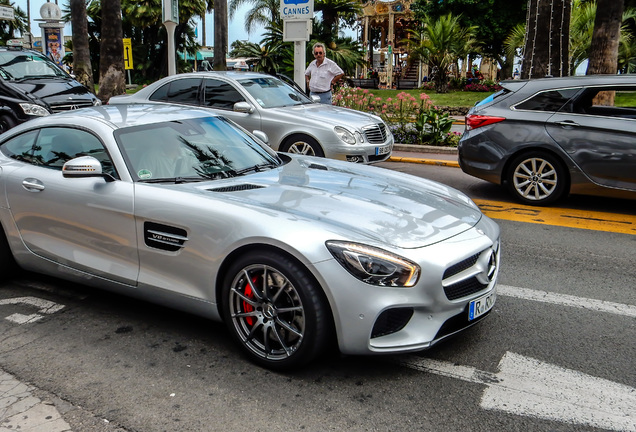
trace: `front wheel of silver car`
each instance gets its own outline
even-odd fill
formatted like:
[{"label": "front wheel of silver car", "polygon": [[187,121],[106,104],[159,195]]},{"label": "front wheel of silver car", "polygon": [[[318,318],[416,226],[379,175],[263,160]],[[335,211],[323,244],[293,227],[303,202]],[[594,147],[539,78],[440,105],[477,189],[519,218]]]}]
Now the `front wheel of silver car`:
[{"label": "front wheel of silver car", "polygon": [[560,161],[554,156],[549,153],[538,151],[534,151],[517,156],[511,163],[507,181],[509,189],[519,200],[527,204],[536,205],[548,205],[554,203],[564,195],[568,181],[565,169]]},{"label": "front wheel of silver car", "polygon": [[308,136],[296,134],[298,135],[293,135],[286,139],[281,147],[281,151],[290,153],[321,157],[325,156],[320,144],[314,139]]},{"label": "front wheel of silver car", "polygon": [[234,261],[226,275],[223,290],[223,311],[225,321],[231,333],[251,360],[267,368],[278,370],[290,369],[309,362],[321,352],[328,340],[328,310],[322,291],[306,269],[292,259],[280,253],[252,252]]}]

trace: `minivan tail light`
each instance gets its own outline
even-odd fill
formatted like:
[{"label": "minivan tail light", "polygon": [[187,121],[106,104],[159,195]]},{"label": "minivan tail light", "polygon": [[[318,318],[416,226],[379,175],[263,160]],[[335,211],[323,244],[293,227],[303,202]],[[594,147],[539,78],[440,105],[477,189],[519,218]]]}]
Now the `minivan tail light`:
[{"label": "minivan tail light", "polygon": [[500,122],[506,119],[505,117],[501,117],[480,115],[472,115],[470,114],[465,117],[466,130],[470,130],[474,129],[488,125]]}]

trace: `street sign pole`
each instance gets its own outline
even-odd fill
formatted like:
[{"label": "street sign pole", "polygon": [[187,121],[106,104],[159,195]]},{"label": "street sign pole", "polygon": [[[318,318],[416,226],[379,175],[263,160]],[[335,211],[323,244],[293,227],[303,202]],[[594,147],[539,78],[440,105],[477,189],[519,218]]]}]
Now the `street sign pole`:
[{"label": "street sign pole", "polygon": [[281,0],[280,7],[280,13],[283,20],[283,42],[294,41],[294,80],[300,88],[306,89],[306,82],[304,74],[306,67],[306,42],[310,40],[311,29],[311,25],[314,9],[314,0]]},{"label": "street sign pole", "polygon": [[174,40],[175,32],[176,27],[179,21],[178,6],[178,0],[162,0],[162,21],[167,30],[168,48],[168,75],[176,75],[176,52]]}]

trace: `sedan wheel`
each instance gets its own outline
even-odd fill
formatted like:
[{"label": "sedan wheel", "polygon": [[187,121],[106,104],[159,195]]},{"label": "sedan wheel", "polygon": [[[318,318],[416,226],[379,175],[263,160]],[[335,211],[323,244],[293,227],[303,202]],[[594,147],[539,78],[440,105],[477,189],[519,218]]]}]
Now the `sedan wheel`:
[{"label": "sedan wheel", "polygon": [[291,153],[312,156],[324,157],[324,153],[317,141],[310,137],[301,135],[294,135],[287,139],[282,147],[281,151]]},{"label": "sedan wheel", "polygon": [[309,276],[306,270],[282,254],[253,253],[239,259],[232,265],[224,285],[224,317],[232,334],[253,361],[271,369],[287,369],[304,364],[314,358],[324,347],[327,337],[327,309],[321,293],[317,285]]},{"label": "sedan wheel", "polygon": [[519,156],[512,162],[509,176],[508,177],[508,184],[511,191],[519,200],[528,204],[537,205],[546,205],[551,204],[558,200],[564,193],[567,181],[565,171],[560,162],[557,158],[547,153],[541,152],[533,152]]}]

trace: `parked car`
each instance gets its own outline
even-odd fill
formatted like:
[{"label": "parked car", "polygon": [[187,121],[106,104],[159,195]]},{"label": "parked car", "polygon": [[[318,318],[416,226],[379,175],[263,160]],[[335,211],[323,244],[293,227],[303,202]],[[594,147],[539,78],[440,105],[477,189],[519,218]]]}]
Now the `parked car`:
[{"label": "parked car", "polygon": [[85,87],[74,79],[51,60],[38,51],[22,49],[21,47],[0,47],[0,133],[28,120],[58,112],[68,111],[90,106],[101,105],[100,100]]},{"label": "parked car", "polygon": [[273,149],[284,152],[312,155],[363,163],[368,163],[384,161],[390,156],[394,143],[392,134],[386,124],[377,116],[350,109],[316,103],[304,94],[275,77],[260,72],[203,72],[173,75],[162,79],[132,95],[112,97],[108,104],[135,103],[171,103],[209,108],[231,119],[248,130],[261,130],[265,132]]},{"label": "parked car", "polygon": [[500,253],[498,227],[465,195],[444,185],[377,167],[275,152],[230,121],[206,110],[167,105],[112,105],[45,117],[21,125],[0,136],[0,270],[7,279],[14,261],[24,269],[126,294],[224,322],[244,352],[255,362],[268,368],[285,369],[310,361],[335,340],[343,354],[399,353],[424,349],[484,319],[495,302]]},{"label": "parked car", "polygon": [[513,195],[521,202],[534,205],[549,205],[571,193],[630,198],[636,198],[636,75],[604,75],[505,81],[501,83],[503,89],[479,103],[471,109],[466,117],[466,130],[459,143],[459,163],[464,172],[494,183],[506,185]]}]

